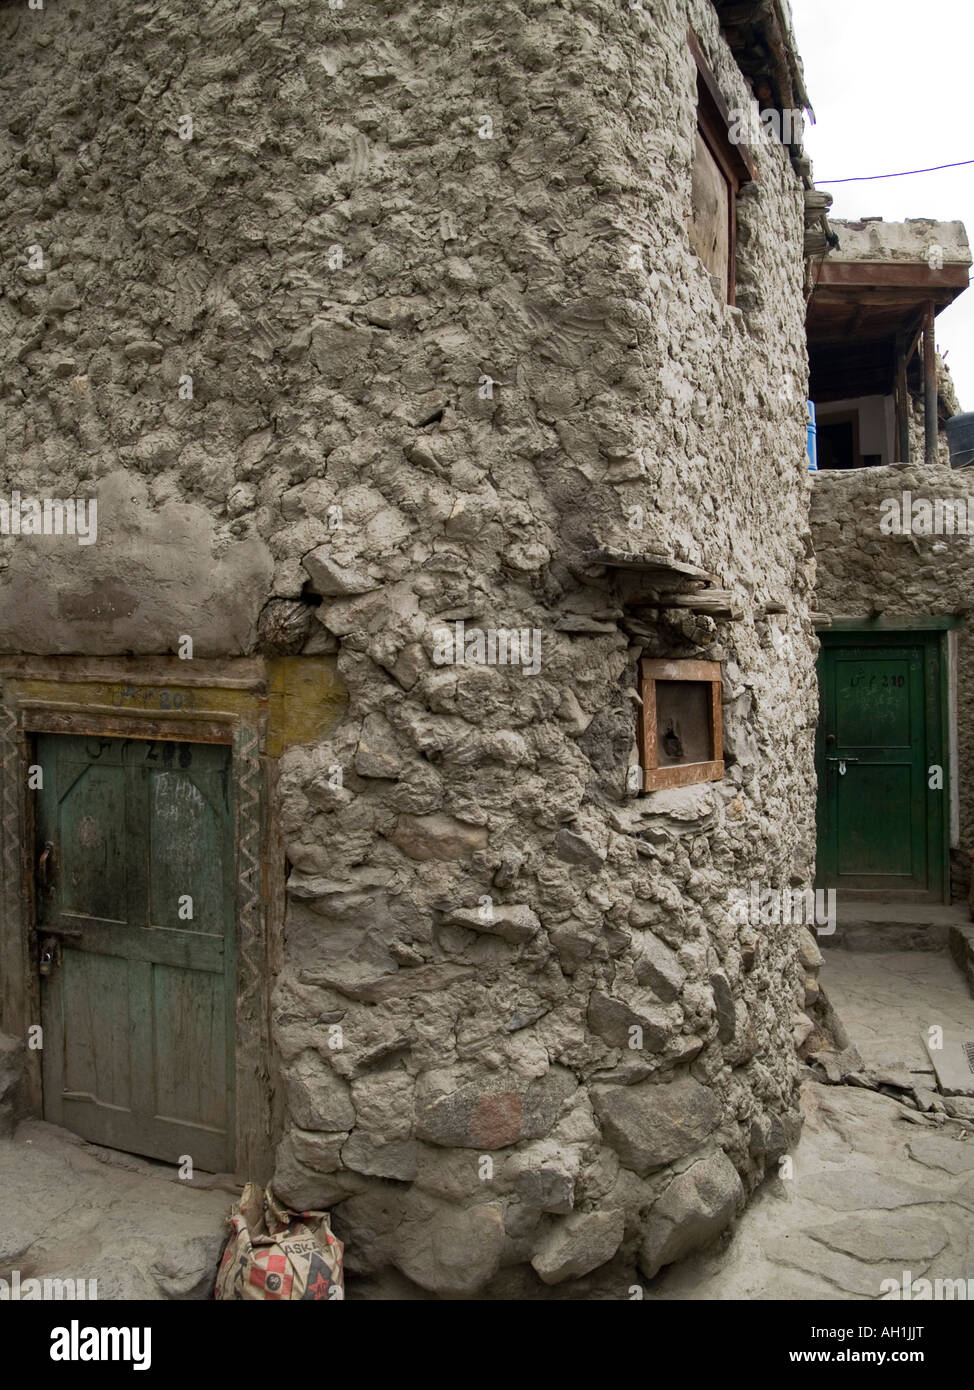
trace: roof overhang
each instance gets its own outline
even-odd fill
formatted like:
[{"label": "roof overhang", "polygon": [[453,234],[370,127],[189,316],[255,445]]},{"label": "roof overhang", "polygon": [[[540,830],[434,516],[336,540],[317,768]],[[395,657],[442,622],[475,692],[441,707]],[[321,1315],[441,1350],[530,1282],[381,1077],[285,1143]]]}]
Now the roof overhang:
[{"label": "roof overhang", "polygon": [[806,318],[810,366],[810,397],[817,402],[892,393],[895,378],[898,337],[904,337],[910,357],[930,302],[937,315],[969,287],[970,266],[958,263],[936,268],[924,263],[845,261],[827,258],[817,270],[816,279]]},{"label": "roof overhang", "polygon": [[814,117],[805,84],[803,68],[793,31],[788,0],[713,0],[724,36],[741,70],[750,83],[761,109],[808,111]]}]

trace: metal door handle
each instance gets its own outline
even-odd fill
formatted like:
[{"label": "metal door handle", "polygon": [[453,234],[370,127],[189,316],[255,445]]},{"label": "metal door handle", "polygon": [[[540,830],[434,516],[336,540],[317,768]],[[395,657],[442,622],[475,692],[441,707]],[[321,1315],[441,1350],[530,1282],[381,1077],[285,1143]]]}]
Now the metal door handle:
[{"label": "metal door handle", "polygon": [[46,890],[48,886],[48,860],[52,859],[55,866],[57,862],[54,842],[46,841],[38,862],[38,875],[40,882],[42,888]]}]

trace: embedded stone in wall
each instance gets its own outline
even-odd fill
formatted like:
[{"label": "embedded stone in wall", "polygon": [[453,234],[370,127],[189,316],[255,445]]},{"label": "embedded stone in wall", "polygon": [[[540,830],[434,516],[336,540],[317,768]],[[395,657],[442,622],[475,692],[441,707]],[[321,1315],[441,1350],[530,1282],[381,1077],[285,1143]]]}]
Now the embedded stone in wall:
[{"label": "embedded stone in wall", "polygon": [[497,905],[490,902],[481,907],[470,909],[458,909],[444,916],[444,924],[465,927],[470,930],[496,936],[514,945],[530,940],[541,928],[540,918],[525,904]]},{"label": "embedded stone in wall", "polygon": [[664,1010],[642,1005],[632,1007],[620,999],[614,998],[600,991],[594,991],[589,1001],[587,1019],[591,1029],[613,1047],[641,1052],[654,1052],[662,1049],[672,1036],[674,1021]]},{"label": "embedded stone in wall", "polygon": [[532,1266],[545,1284],[554,1285],[571,1278],[583,1276],[611,1260],[621,1244],[624,1232],[624,1213],[620,1210],[608,1209],[570,1216],[553,1230],[531,1262]]},{"label": "embedded stone in wall", "polygon": [[296,1125],[305,1130],[332,1131],[349,1130],[355,1123],[356,1117],[348,1086],[316,1052],[310,1050],[303,1053],[292,1062],[287,1072],[287,1095],[289,1111]]},{"label": "embedded stone in wall", "polygon": [[472,1082],[421,1102],[418,1109],[416,1131],[418,1137],[434,1144],[487,1150],[504,1148],[526,1139],[543,1137],[551,1129],[565,1101],[577,1088],[577,1082],[565,1068],[554,1067],[539,1079],[526,1084],[513,1077],[507,1082],[493,1078],[487,1083]]},{"label": "embedded stone in wall", "polygon": [[487,1283],[499,1267],[505,1237],[502,1207],[496,1203],[485,1203],[468,1208],[453,1207],[415,1189],[403,1200],[404,1214],[391,1239],[391,1256],[393,1263],[420,1287],[439,1294],[460,1296],[474,1294]]},{"label": "embedded stone in wall", "polygon": [[678,997],[686,980],[686,973],[674,952],[650,932],[642,932],[638,939],[639,943],[638,952],[634,960],[634,970],[637,982],[652,989],[662,1003],[669,1003]]},{"label": "embedded stone in wall", "polygon": [[650,1279],[663,1267],[712,1242],[726,1227],[743,1204],[744,1189],[734,1165],[719,1151],[693,1164],[670,1183],[652,1209],[640,1247],[638,1261],[641,1272]]},{"label": "embedded stone in wall", "polygon": [[594,1086],[591,1092],[593,1106],[601,1124],[603,1137],[617,1152],[622,1163],[641,1177],[690,1153],[711,1133],[720,1121],[720,1106],[713,1093],[690,1077],[686,1076],[667,1084],[647,1082],[632,1086]]},{"label": "embedded stone in wall", "polygon": [[487,832],[483,827],[466,824],[440,813],[425,816],[403,815],[399,819],[391,838],[392,842],[413,860],[455,860],[466,859],[487,845]]},{"label": "embedded stone in wall", "polygon": [[549,1141],[543,1141],[518,1152],[505,1169],[508,1176],[514,1175],[516,1193],[522,1205],[533,1210],[556,1214],[568,1214],[573,1210],[576,1178],[580,1164],[577,1152]]},{"label": "embedded stone in wall", "polygon": [[333,556],[331,546],[323,545],[305,557],[302,562],[310,577],[313,592],[326,597],[342,597],[367,593],[379,587],[379,582],[358,569],[340,564]]},{"label": "embedded stone in wall", "polygon": [[415,1141],[407,1140],[403,1141],[377,1142],[365,1134],[357,1131],[348,1138],[341,1151],[341,1162],[353,1171],[367,1175],[400,1181],[410,1181],[416,1176],[417,1164],[417,1146]]}]

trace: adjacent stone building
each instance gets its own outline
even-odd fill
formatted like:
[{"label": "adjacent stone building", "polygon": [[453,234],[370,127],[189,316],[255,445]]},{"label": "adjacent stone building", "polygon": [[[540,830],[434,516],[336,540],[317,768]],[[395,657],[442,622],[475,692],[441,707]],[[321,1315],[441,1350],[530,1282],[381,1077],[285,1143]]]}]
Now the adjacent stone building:
[{"label": "adjacent stone building", "polygon": [[815,945],[802,926],[747,922],[734,907],[750,889],[805,889],[813,872],[814,566],[807,512],[805,298],[824,207],[789,123],[735,141],[740,112],[798,113],[807,102],[783,7],[690,0],[509,0],[490,6],[310,0],[49,1],[36,11],[2,3],[3,494],[21,518],[26,500],[96,499],[97,539],[26,526],[0,540],[3,768],[3,1030],[18,1040],[43,1020],[44,1049],[28,1048],[22,1106],[101,1142],[267,1181],[293,1208],[328,1207],[345,1248],[353,1297],[616,1297],[722,1231],[797,1135],[797,1057]]},{"label": "adjacent stone building", "polygon": [[[812,396],[817,405],[821,470],[813,475],[812,526],[817,561],[816,610],[823,650],[820,661],[823,696],[818,752],[819,876],[843,896],[941,902],[968,895],[974,835],[974,733],[968,692],[974,670],[967,626],[974,598],[970,540],[974,532],[974,484],[969,467],[952,469],[945,422],[960,412],[954,389],[934,342],[936,316],[968,287],[972,257],[963,225],[919,218],[898,224],[872,218],[856,223],[832,222],[840,244],[831,254],[813,295],[808,317]],[[884,939],[892,943],[897,929],[888,927]]]}]

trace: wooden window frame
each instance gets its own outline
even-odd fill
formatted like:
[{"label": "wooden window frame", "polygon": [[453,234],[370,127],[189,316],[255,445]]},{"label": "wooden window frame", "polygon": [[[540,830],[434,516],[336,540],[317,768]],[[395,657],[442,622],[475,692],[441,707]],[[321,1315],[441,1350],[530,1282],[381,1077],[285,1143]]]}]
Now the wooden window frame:
[{"label": "wooden window frame", "polygon": [[[723,780],[724,772],[722,725],[722,676],[720,663],[695,660],[665,660],[642,658],[640,662],[640,694],[642,699],[641,746],[645,792]],[[660,681],[698,682],[708,687],[711,745],[714,756],[711,760],[689,764],[660,767],[657,734],[657,709],[656,686]]]},{"label": "wooden window frame", "polygon": [[713,73],[693,32],[688,30],[688,43],[697,71],[697,130],[722,174],[728,187],[728,239],[727,304],[732,307],[736,304],[737,215],[737,196],[743,183],[758,180],[757,168],[746,146],[732,143],[729,138],[730,113]]}]

